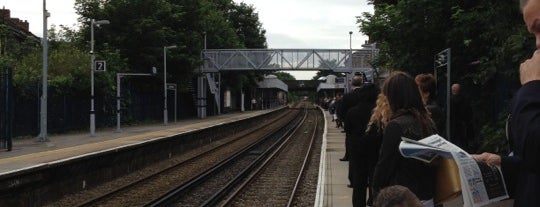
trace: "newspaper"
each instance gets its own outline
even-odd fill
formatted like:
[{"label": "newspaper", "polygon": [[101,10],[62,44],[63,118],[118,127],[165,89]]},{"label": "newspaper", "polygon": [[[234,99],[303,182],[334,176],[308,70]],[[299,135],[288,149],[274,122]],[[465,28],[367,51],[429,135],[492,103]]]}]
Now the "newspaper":
[{"label": "newspaper", "polygon": [[448,141],[438,135],[433,135],[417,141],[403,137],[399,147],[400,152],[403,156],[420,160],[429,163],[440,157],[450,158],[455,160],[458,167],[461,182],[463,199],[465,207],[475,207],[482,206],[508,198],[508,195],[502,174],[499,167],[495,166],[490,166],[482,162],[476,161],[465,151]]}]

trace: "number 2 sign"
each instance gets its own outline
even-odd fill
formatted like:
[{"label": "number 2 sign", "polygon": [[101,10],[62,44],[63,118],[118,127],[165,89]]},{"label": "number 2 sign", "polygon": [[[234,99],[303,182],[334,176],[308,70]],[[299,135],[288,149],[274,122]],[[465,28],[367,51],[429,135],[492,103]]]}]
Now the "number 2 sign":
[{"label": "number 2 sign", "polygon": [[95,71],[98,72],[102,72],[106,71],[106,61],[100,60],[99,61],[95,61]]}]

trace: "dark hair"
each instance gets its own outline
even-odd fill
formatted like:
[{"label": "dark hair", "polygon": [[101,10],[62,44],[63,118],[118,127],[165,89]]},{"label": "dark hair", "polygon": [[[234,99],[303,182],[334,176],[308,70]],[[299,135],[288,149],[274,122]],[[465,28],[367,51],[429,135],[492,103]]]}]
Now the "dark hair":
[{"label": "dark hair", "polygon": [[396,207],[400,206],[413,207],[421,207],[423,206],[418,197],[411,191],[406,187],[398,185],[393,185],[395,186],[390,186],[383,189],[379,192],[374,202],[374,207]]},{"label": "dark hair", "polygon": [[358,87],[362,85],[363,83],[363,77],[360,75],[357,75],[353,76],[353,77],[351,81],[351,85],[354,86]]},{"label": "dark hair", "polygon": [[394,72],[388,77],[383,86],[383,94],[386,96],[394,117],[401,115],[408,112],[412,113],[422,126],[422,133],[425,135],[430,135],[432,127],[432,122],[430,117],[422,101],[418,87],[412,77],[406,73],[401,71]]},{"label": "dark hair", "polygon": [[422,93],[430,93],[430,99],[433,99],[436,94],[436,82],[434,76],[431,74],[419,74],[415,77],[415,81],[418,86],[418,87]]}]

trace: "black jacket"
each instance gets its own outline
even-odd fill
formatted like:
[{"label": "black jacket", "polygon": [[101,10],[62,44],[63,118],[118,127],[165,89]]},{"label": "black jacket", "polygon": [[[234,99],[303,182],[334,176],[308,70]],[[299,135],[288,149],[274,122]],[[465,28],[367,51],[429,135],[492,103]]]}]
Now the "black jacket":
[{"label": "black jacket", "polygon": [[[355,97],[347,100],[351,102],[356,101],[356,103],[351,107],[346,107],[347,111],[344,116],[345,130],[347,134],[350,134],[359,137],[363,135],[366,129],[367,124],[371,116],[372,110],[375,106],[375,102],[380,91],[377,86],[371,84],[367,84],[360,88],[356,89],[354,92]],[[346,106],[343,106],[344,110]]]},{"label": "black jacket", "polygon": [[382,188],[393,185],[401,185],[410,189],[416,196],[422,200],[428,200],[434,198],[435,186],[435,167],[429,165],[421,161],[409,158],[404,158],[400,153],[398,147],[401,141],[401,137],[405,137],[416,140],[424,138],[436,132],[435,126],[432,126],[432,133],[424,134],[421,131],[421,126],[410,113],[406,113],[391,120],[388,124],[384,131],[381,148],[380,147],[379,159],[375,168],[373,185],[375,192],[379,192]]},{"label": "black jacket", "polygon": [[341,103],[336,110],[337,115],[340,120],[345,120],[346,116],[346,114],[350,108],[354,107],[360,100],[362,95],[361,94],[361,86],[360,88],[356,88],[352,91],[344,95],[341,100]]},{"label": "black jacket", "polygon": [[445,116],[441,107],[437,104],[435,100],[430,100],[426,105],[426,109],[431,113],[431,117],[435,124],[439,133],[445,132]]},{"label": "black jacket", "polygon": [[[345,130],[350,139],[351,144],[350,149],[351,156],[349,156],[350,166],[353,167],[355,172],[359,172],[363,174],[367,173],[368,168],[367,155],[368,151],[370,148],[369,143],[363,138],[374,107],[377,96],[380,90],[375,86],[371,84],[358,89],[358,93],[360,98],[358,104],[347,111],[345,118]],[[356,183],[353,178],[353,186]]]},{"label": "black jacket", "polygon": [[[451,98],[450,119],[450,123],[451,127],[450,136],[449,140],[455,144],[462,148],[467,148],[466,144],[474,138],[472,127],[473,125],[472,121],[472,117],[473,112],[471,107],[470,102],[465,96],[461,95],[452,95]],[[439,131],[443,131],[440,128]]]},{"label": "black jacket", "polygon": [[507,187],[515,199],[514,206],[540,206],[540,112],[540,81],[531,81],[521,87],[514,98],[511,108],[511,117],[509,120],[509,137],[514,156],[502,157],[501,164],[501,168],[506,179]]}]

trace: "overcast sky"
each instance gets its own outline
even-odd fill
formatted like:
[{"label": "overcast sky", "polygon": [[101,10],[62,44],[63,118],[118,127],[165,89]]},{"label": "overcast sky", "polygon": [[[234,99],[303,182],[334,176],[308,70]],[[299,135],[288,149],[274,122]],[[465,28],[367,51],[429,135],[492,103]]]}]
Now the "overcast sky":
[{"label": "overcast sky", "polygon": [[[364,12],[373,13],[373,6],[367,4],[367,0],[233,0],[237,2],[243,2],[254,6],[265,31],[269,48],[304,48],[327,49],[349,49],[349,31],[353,31],[352,38],[352,48],[359,48],[367,40],[366,36],[359,33],[359,28],[356,22],[356,16],[360,16]],[[30,31],[36,35],[41,37],[43,33],[43,1],[35,0],[1,0],[0,6],[11,10],[11,16],[19,19],[26,20],[30,23]],[[48,20],[49,25],[56,25],[77,26],[77,16],[74,9],[74,0],[48,0],[47,9],[51,15]],[[291,72],[297,79],[311,79],[316,72]]]}]

